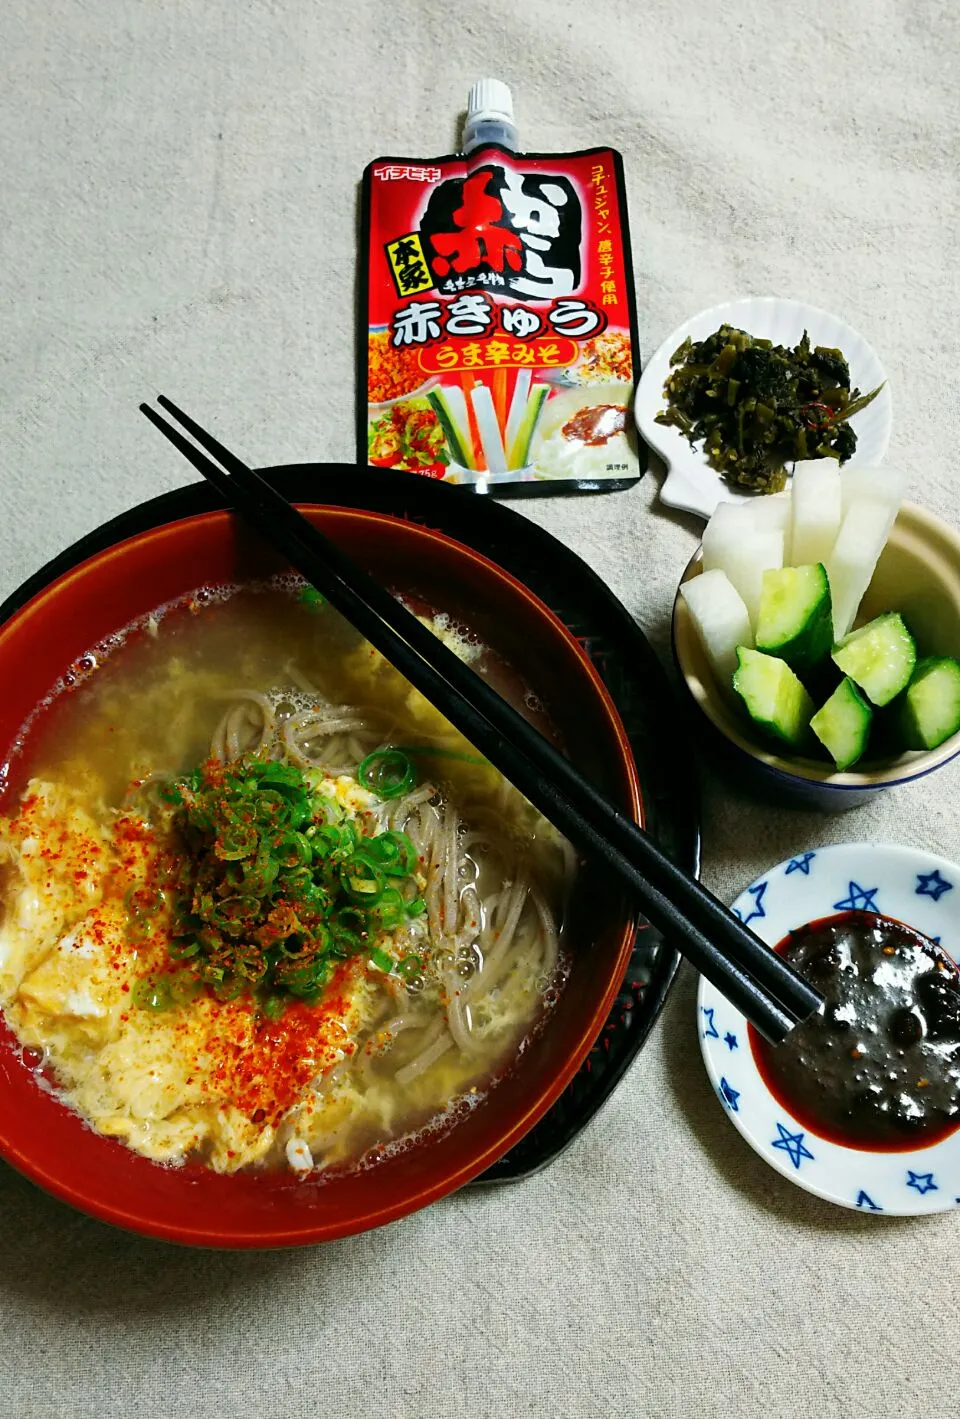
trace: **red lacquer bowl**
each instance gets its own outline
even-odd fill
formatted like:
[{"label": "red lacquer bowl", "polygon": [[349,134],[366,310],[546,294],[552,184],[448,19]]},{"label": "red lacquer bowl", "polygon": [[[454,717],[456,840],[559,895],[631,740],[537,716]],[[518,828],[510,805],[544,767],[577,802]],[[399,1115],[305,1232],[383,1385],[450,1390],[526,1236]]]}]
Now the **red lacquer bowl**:
[{"label": "red lacquer bowl", "polygon": [[[9,1031],[0,1023],[0,1155],[49,1192],[101,1220],[181,1244],[243,1248],[293,1246],[342,1237],[391,1221],[448,1194],[485,1170],[542,1117],[580,1067],[605,1021],[629,959],[633,933],[631,909],[588,865],[578,876],[564,936],[573,963],[570,979],[544,1029],[481,1103],[456,1125],[364,1170],[313,1182],[278,1173],[218,1176],[197,1165],[177,1169],[158,1165],[97,1134],[36,1083]],[[387,584],[465,622],[505,661],[516,668],[547,707],[562,741],[576,764],[638,822],[643,820],[639,786],[630,748],[615,707],[577,640],[531,592],[492,562],[446,536],[388,516],[340,508],[304,507],[306,514],[353,557]],[[283,569],[272,553],[242,529],[228,512],[212,512],[162,526],[109,548],[53,582],[0,628],[0,751],[4,756],[28,714],[69,666],[89,648],[139,616],[200,586],[252,580]]]}]

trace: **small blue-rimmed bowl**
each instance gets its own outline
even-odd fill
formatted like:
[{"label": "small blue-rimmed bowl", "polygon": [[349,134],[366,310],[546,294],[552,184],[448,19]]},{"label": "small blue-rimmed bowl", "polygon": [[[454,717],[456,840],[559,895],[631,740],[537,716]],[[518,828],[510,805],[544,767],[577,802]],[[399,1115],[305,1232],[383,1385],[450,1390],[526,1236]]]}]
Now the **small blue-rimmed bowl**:
[{"label": "small blue-rimmed bowl", "polygon": [[[878,792],[918,779],[960,754],[960,733],[934,750],[908,753],[838,774],[824,761],[779,755],[753,733],[749,720],[731,695],[725,695],[717,685],[683,598],[678,593],[673,612],[673,654],[690,696],[711,726],[713,742],[739,779],[768,799],[826,811],[842,811],[868,801]],[[915,504],[903,505],[862,604],[856,624],[862,624],[885,611],[899,610],[915,635],[920,655],[946,655],[960,658],[960,537],[954,529]],[[702,571],[699,550],[686,569],[684,583]]]},{"label": "small blue-rimmed bowl", "polygon": [[[746,1021],[712,985],[701,979],[697,1001],[698,1028],[705,1065],[723,1108],[750,1145],[779,1172],[808,1191],[840,1206],[885,1215],[914,1215],[950,1210],[960,1205],[960,1130],[929,1146],[894,1152],[848,1147],[821,1137],[807,1124],[800,1122],[773,1096],[756,1065]],[[898,920],[936,942],[956,961],[960,947],[960,866],[932,854],[892,845],[852,844],[803,852],[775,867],[747,888],[732,908],[768,945],[777,945],[793,928],[849,910],[873,911]]]}]

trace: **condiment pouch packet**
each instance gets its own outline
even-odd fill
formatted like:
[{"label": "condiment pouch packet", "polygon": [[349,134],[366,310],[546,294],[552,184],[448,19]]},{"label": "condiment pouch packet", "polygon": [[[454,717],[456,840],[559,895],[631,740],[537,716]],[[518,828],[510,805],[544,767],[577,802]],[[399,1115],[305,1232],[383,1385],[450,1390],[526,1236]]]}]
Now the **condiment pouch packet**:
[{"label": "condiment pouch packet", "polygon": [[517,154],[494,142],[463,155],[424,161],[381,157],[366,168],[363,181],[363,275],[358,462],[401,469],[495,493],[621,490],[637,480],[646,466],[633,432],[631,410],[639,361],[622,161],[607,147],[560,155]]}]

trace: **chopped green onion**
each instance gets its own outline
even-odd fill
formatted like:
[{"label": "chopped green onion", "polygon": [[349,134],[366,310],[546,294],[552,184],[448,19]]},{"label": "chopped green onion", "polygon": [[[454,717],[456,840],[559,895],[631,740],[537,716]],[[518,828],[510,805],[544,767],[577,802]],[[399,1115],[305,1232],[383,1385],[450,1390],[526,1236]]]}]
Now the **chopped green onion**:
[{"label": "chopped green onion", "polygon": [[257,896],[263,896],[273,884],[279,872],[279,862],[267,851],[262,848],[253,861],[246,861],[243,865],[242,881],[244,887],[251,893]]},{"label": "chopped green onion", "polygon": [[242,934],[243,929],[255,921],[260,913],[260,903],[254,895],[238,895],[220,900],[210,915],[213,923],[231,935],[237,934],[238,928]]},{"label": "chopped green onion", "polygon": [[278,1020],[283,1014],[286,1007],[286,999],[281,995],[274,993],[266,997],[263,1002],[262,1007],[263,1014],[270,1020]]},{"label": "chopped green onion", "polygon": [[157,978],[143,977],[136,982],[131,993],[134,1004],[141,1008],[157,1012],[168,1010],[173,1003],[169,979],[166,975]]},{"label": "chopped green onion", "polygon": [[413,763],[405,753],[396,748],[386,748],[372,752],[358,766],[357,777],[361,784],[382,799],[392,799],[403,795],[411,790],[417,783],[417,775]]},{"label": "chopped green onion", "polygon": [[168,954],[172,960],[176,961],[189,959],[197,954],[201,948],[196,940],[172,940],[168,946]]},{"label": "chopped green onion", "polygon": [[130,889],[126,894],[124,900],[129,913],[136,917],[152,916],[161,910],[166,903],[162,892],[147,885],[141,885]]},{"label": "chopped green onion", "polygon": [[337,802],[325,795],[317,795],[311,799],[312,815],[315,822],[324,822],[330,824],[338,823],[343,817],[343,811]]},{"label": "chopped green onion", "polygon": [[[368,832],[330,797],[317,792],[325,775],[285,762],[248,755],[226,766],[211,762],[176,782],[183,802],[175,806],[173,821],[190,850],[174,877],[162,879],[170,894],[174,939],[168,946],[168,959],[190,965],[168,977],[140,984],[138,996],[152,1010],[187,1002],[205,988],[225,1002],[250,993],[266,1018],[276,1018],[291,997],[310,1004],[320,1000],[337,962],[364,954],[380,970],[394,970],[393,958],[373,941],[424,910],[415,878],[418,851],[410,838],[400,831]],[[397,797],[417,781],[407,755],[388,748],[367,757],[357,776],[384,797]],[[142,929],[167,903],[163,891],[133,892],[128,900],[134,929]]]},{"label": "chopped green onion", "polygon": [[237,998],[243,993],[246,987],[246,983],[240,976],[227,976],[213,987],[214,996],[222,1002],[228,1002]]},{"label": "chopped green onion", "polygon": [[326,597],[313,586],[308,584],[300,591],[299,600],[304,608],[313,613],[319,611],[326,603]]},{"label": "chopped green onion", "polygon": [[169,989],[172,1002],[176,1004],[187,1004],[197,997],[202,991],[203,987],[202,983],[190,970],[183,970],[170,977],[170,985]]},{"label": "chopped green onion", "polygon": [[386,887],[376,902],[371,906],[369,914],[372,923],[381,930],[390,931],[394,930],[403,924],[407,915],[405,902],[395,887]]},{"label": "chopped green onion", "polygon": [[338,824],[329,824],[318,828],[313,840],[315,855],[317,844],[327,856],[339,858],[349,857],[355,851],[359,838],[351,822],[345,822]]},{"label": "chopped green onion", "polygon": [[373,946],[368,952],[368,958],[370,962],[383,972],[389,973],[393,970],[394,962],[388,953],[379,947]]},{"label": "chopped green onion", "polygon": [[252,802],[257,821],[265,826],[281,826],[286,824],[290,817],[290,803],[288,797],[276,788],[261,788]]},{"label": "chopped green onion", "polygon": [[316,959],[304,965],[297,965],[294,961],[285,962],[276,969],[275,976],[276,981],[294,994],[301,995],[315,991],[324,980],[326,975],[325,963],[321,960]]},{"label": "chopped green onion", "polygon": [[209,925],[204,925],[196,933],[196,941],[203,953],[211,957],[215,957],[224,950],[226,944],[221,932]]},{"label": "chopped green onion", "polygon": [[322,916],[328,912],[331,904],[331,894],[308,874],[304,880],[295,884],[291,884],[291,890],[295,892],[297,902],[308,912],[312,912]]},{"label": "chopped green onion", "polygon": [[277,854],[281,868],[295,868],[309,863],[312,856],[310,842],[300,833],[292,830],[283,837]]},{"label": "chopped green onion", "polygon": [[252,824],[234,822],[227,827],[214,845],[214,850],[221,859],[232,862],[248,858],[255,854],[259,845],[259,836]]},{"label": "chopped green onion", "polygon": [[310,799],[305,795],[301,794],[291,798],[289,820],[291,828],[300,829],[311,823],[313,816],[313,809]]},{"label": "chopped green onion", "polygon": [[262,951],[256,947],[239,950],[234,959],[234,967],[236,974],[240,976],[246,981],[254,984],[258,983],[264,979],[269,969],[269,963]]},{"label": "chopped green onion", "polygon": [[366,930],[367,923],[365,914],[356,907],[349,905],[340,908],[333,916],[330,924],[335,940],[343,939],[357,943]]},{"label": "chopped green onion", "polygon": [[251,772],[260,784],[280,789],[286,789],[297,794],[303,793],[303,773],[294,765],[285,763],[279,760],[260,760],[252,765]]},{"label": "chopped green onion", "polygon": [[356,851],[340,869],[340,880],[342,888],[353,901],[367,903],[375,901],[381,896],[385,883],[384,873],[380,866],[362,851]]},{"label": "chopped green onion", "polygon": [[366,853],[373,858],[388,876],[408,876],[416,867],[418,856],[415,846],[407,834],[399,831],[385,831],[369,841],[365,846]]}]

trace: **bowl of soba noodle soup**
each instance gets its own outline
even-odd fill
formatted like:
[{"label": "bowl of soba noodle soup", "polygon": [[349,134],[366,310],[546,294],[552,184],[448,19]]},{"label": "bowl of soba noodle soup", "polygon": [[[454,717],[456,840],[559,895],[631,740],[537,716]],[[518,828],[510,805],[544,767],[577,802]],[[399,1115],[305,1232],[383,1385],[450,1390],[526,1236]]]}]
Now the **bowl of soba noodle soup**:
[{"label": "bowl of soba noodle soup", "polygon": [[[628,904],[424,698],[330,606],[224,510],[169,523],[117,544],[48,585],[0,628],[0,1155],[54,1194],[102,1220],[188,1245],[288,1246],[348,1235],[407,1214],[473,1179],[524,1136],[567,1086],[603,1026],[629,957],[634,925]],[[632,755],[614,706],[576,638],[526,588],[484,557],[438,533],[383,514],[313,506],[306,515],[396,593],[447,644],[569,754],[585,774],[638,821],[642,810]]]}]

